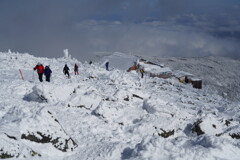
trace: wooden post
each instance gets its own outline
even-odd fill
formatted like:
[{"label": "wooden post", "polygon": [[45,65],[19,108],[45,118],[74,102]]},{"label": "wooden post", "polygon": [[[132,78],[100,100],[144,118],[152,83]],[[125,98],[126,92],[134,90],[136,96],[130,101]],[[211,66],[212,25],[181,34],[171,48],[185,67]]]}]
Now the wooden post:
[{"label": "wooden post", "polygon": [[20,69],[19,70],[22,80],[24,80],[23,74],[22,73]]}]

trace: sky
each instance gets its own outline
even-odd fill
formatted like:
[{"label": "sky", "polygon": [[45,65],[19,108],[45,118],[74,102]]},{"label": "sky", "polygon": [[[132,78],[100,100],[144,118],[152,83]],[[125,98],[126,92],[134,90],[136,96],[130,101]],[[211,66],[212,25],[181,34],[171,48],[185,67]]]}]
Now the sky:
[{"label": "sky", "polygon": [[134,55],[145,55],[163,57],[173,56],[178,57],[224,56],[240,59],[240,0],[33,0],[0,0],[0,51],[5,51],[9,49],[16,52],[26,52],[36,56],[53,57],[57,58],[63,56],[63,49],[67,48],[72,56],[80,60],[91,60],[95,55],[117,52],[122,52]]}]

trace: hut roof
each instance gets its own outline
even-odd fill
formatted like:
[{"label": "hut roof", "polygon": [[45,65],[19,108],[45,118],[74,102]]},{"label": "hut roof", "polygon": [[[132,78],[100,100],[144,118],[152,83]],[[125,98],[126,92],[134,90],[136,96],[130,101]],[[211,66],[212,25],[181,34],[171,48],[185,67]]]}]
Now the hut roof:
[{"label": "hut roof", "polygon": [[194,75],[190,73],[182,71],[176,71],[174,74],[175,77],[180,78],[187,76],[190,77],[194,77]]},{"label": "hut roof", "polygon": [[188,78],[192,81],[200,81],[202,80],[196,77],[190,77]]},{"label": "hut roof", "polygon": [[171,69],[168,67],[163,67],[156,65],[151,64],[147,64],[143,62],[139,62],[140,66],[144,67],[144,71],[147,72],[153,73],[155,74],[168,73],[172,73]]}]

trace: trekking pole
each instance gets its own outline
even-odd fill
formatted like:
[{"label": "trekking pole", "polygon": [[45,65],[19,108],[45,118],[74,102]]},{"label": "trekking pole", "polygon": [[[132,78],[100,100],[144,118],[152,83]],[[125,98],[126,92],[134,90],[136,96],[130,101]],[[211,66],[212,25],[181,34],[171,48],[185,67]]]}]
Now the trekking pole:
[{"label": "trekking pole", "polygon": [[24,80],[24,79],[21,69],[19,69],[19,70],[22,80]]}]

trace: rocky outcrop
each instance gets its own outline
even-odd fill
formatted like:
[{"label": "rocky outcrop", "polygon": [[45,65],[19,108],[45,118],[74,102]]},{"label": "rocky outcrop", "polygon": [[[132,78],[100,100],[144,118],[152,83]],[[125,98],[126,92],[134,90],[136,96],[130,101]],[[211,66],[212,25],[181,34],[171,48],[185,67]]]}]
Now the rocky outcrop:
[{"label": "rocky outcrop", "polygon": [[41,110],[36,118],[27,120],[27,118],[23,123],[26,125],[23,127],[27,128],[26,130],[21,133],[21,139],[23,139],[38,143],[44,143],[42,144],[48,143],[52,144],[55,148],[63,152],[73,151],[78,145],[76,143],[66,132],[57,118],[48,110]]},{"label": "rocky outcrop", "polygon": [[20,141],[14,136],[10,135],[6,133],[2,134],[0,134],[0,159],[16,158],[20,158],[37,157],[35,156],[41,157],[41,154],[38,153],[28,146],[27,146]]},{"label": "rocky outcrop", "polygon": [[192,129],[192,133],[196,133],[198,136],[206,133],[204,131],[203,132],[200,126],[200,123],[204,122],[202,120],[198,120],[198,121],[194,123]]},{"label": "rocky outcrop", "polygon": [[13,158],[15,156],[13,155],[12,155],[6,152],[3,152],[3,149],[0,149],[0,159],[2,159]]},{"label": "rocky outcrop", "polygon": [[167,138],[173,135],[174,135],[174,130],[166,131],[162,129],[160,130],[164,131],[162,133],[158,133],[158,135],[164,138]]},{"label": "rocky outcrop", "polygon": [[233,134],[228,134],[234,139],[240,139],[240,133],[231,133]]},{"label": "rocky outcrop", "polygon": [[67,152],[69,150],[73,151],[73,149],[77,147],[77,145],[71,138],[67,139],[65,139],[58,137],[54,139],[50,135],[46,135],[38,131],[39,132],[33,133],[23,134],[21,135],[21,139],[24,139],[38,143],[51,143],[54,147],[63,152]]}]

